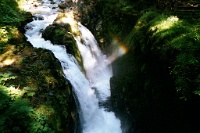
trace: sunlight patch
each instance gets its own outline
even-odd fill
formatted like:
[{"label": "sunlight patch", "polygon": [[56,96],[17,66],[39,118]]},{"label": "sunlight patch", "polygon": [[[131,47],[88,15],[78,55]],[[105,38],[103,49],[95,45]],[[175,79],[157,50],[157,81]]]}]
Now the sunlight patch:
[{"label": "sunlight patch", "polygon": [[37,108],[36,112],[42,115],[45,115],[47,118],[53,116],[55,112],[53,108],[49,106],[45,105],[41,105]]},{"label": "sunlight patch", "polygon": [[22,97],[24,93],[24,91],[12,86],[8,87],[7,86],[8,93],[11,97],[11,100],[15,100]]},{"label": "sunlight patch", "polygon": [[79,35],[80,34],[78,28],[78,23],[77,22],[74,18],[74,12],[73,11],[69,11],[65,13],[60,13],[54,22],[55,23],[69,24],[70,26],[72,31],[71,32],[76,35]]},{"label": "sunlight patch", "polygon": [[162,21],[156,25],[150,28],[152,29],[149,30],[153,31],[157,32],[156,33],[161,31],[164,30],[168,29],[178,22],[179,20],[180,19],[176,16],[171,16],[169,17],[165,20]]},{"label": "sunlight patch", "polygon": [[4,66],[10,65],[14,63],[15,59],[7,59],[2,62]]},{"label": "sunlight patch", "polygon": [[14,63],[15,63],[16,60],[20,61],[22,58],[21,56],[18,56],[13,53],[15,50],[15,46],[7,46],[7,48],[5,50],[6,52],[0,55],[0,67],[11,65]]},{"label": "sunlight patch", "polygon": [[8,32],[8,30],[7,32],[6,27],[0,27],[0,43],[3,43],[8,41],[8,34],[7,36]]}]

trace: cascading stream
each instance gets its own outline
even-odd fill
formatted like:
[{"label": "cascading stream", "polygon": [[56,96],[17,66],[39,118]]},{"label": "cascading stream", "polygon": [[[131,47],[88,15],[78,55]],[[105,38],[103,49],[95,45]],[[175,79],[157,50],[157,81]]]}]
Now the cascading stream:
[{"label": "cascading stream", "polygon": [[[49,41],[44,40],[41,36],[41,30],[43,30],[49,25],[53,23],[56,18],[58,13],[55,7],[58,2],[52,6],[47,0],[45,0],[37,7],[29,7],[29,10],[36,12],[41,15],[45,19],[41,20],[35,20],[27,24],[26,28],[26,32],[25,34],[29,41],[34,47],[47,49],[53,52],[55,56],[61,63],[63,71],[65,78],[69,80],[73,87],[73,91],[78,99],[80,106],[80,111],[79,111],[82,133],[121,133],[120,122],[115,116],[113,112],[108,112],[103,109],[99,107],[98,102],[104,100],[110,96],[109,85],[109,80],[112,75],[111,70],[108,63],[107,64],[106,58],[97,47],[97,44],[95,39],[91,33],[87,28],[80,24],[79,25],[79,29],[81,33],[81,37],[84,43],[82,43],[76,38],[75,38],[78,44],[79,49],[83,58],[84,65],[86,72],[86,76],[82,73],[75,58],[71,55],[66,52],[66,47],[59,45],[54,45]],[[98,99],[94,91],[98,91],[100,98]]]},{"label": "cascading stream", "polygon": [[100,101],[103,101],[107,99],[110,95],[110,81],[109,83],[110,78],[112,75],[112,70],[110,66],[108,65],[110,64],[106,58],[106,56],[102,54],[98,46],[97,42],[91,32],[85,27],[81,24],[79,22],[79,29],[81,33],[83,41],[83,45],[77,38],[76,40],[80,51],[82,56],[84,57],[83,59],[84,67],[86,71],[86,76],[89,81],[91,86],[96,92]]}]

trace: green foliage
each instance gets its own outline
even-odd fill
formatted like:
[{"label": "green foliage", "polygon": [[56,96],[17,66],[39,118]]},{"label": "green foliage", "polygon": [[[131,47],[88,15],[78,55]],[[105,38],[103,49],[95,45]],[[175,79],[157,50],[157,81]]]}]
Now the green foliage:
[{"label": "green foliage", "polygon": [[37,88],[25,87],[23,89],[25,94],[26,92],[27,94],[27,96],[33,97],[35,94],[37,90]]},{"label": "green foliage", "polygon": [[1,85],[0,86],[0,102],[1,100],[0,105],[0,112],[4,111],[8,105],[9,101],[9,97],[8,99],[7,94],[6,87]]},{"label": "green foliage", "polygon": [[126,39],[127,40],[127,44],[130,49],[134,50],[140,47],[142,54],[148,54],[148,52],[153,53],[158,56],[160,56],[160,60],[170,63],[169,68],[169,72],[175,80],[176,89],[178,93],[182,95],[180,98],[186,99],[190,97],[194,91],[198,90],[199,85],[196,81],[198,80],[200,68],[199,63],[200,59],[198,55],[200,48],[199,42],[200,38],[200,32],[198,26],[198,22],[196,25],[188,23],[184,20],[180,20],[177,16],[171,16],[157,13],[153,11],[149,11],[140,18],[132,31]]},{"label": "green foliage", "polygon": [[18,5],[16,1],[17,0],[1,0],[0,5],[0,23],[9,24],[13,24],[21,21],[22,19],[23,21],[23,17],[22,17],[24,12],[20,11],[18,7]]},{"label": "green foliage", "polygon": [[[191,121],[197,120],[199,119],[198,114],[199,110],[195,110],[199,104],[200,67],[199,64],[200,39],[199,24],[193,22],[192,24],[186,21],[181,19],[177,16],[160,13],[156,11],[146,11],[140,13],[141,16],[138,20],[133,29],[125,39],[125,44],[128,48],[128,52],[113,62],[113,69],[114,77],[111,78],[111,99],[112,105],[119,116],[125,112],[127,120],[130,122],[130,132],[138,132],[131,126],[135,124],[139,128],[139,132],[146,133],[146,132],[153,133],[165,133],[169,132],[178,133],[186,133],[192,129],[196,128],[195,122],[191,124]],[[188,127],[184,127],[181,125],[191,125]],[[123,125],[127,122],[122,121]]]},{"label": "green foliage", "polygon": [[12,73],[11,72],[3,73],[0,72],[0,84],[5,84],[6,81],[11,79],[15,79],[16,77],[17,76],[12,76]]},{"label": "green foliage", "polygon": [[[104,31],[111,34],[111,35],[120,36],[125,36],[127,32],[128,33],[132,26],[132,25],[134,22],[137,12],[134,4],[129,3],[131,2],[123,1],[118,1],[110,0],[112,1],[99,0],[97,3],[96,7],[98,11],[102,11],[98,13],[101,14],[103,22],[103,29],[107,31]],[[99,6],[100,5],[102,6]]]},{"label": "green foliage", "polygon": [[22,98],[26,92],[30,96],[32,96],[36,93],[32,92],[36,90],[36,89],[29,87],[24,87],[24,90],[20,90],[14,87],[10,86],[4,86],[5,82],[17,78],[10,73],[0,73],[0,123],[0,132],[4,133],[7,132],[29,132],[33,133],[44,132],[50,132],[48,133],[54,132],[50,129],[48,125],[48,120],[45,113],[37,111],[36,109],[31,106],[28,99],[24,99]]}]

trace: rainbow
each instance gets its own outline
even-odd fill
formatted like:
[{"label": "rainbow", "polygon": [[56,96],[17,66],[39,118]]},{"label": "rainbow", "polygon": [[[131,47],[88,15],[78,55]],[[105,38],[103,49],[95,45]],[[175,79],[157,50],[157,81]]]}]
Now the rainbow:
[{"label": "rainbow", "polygon": [[112,51],[112,53],[108,58],[109,63],[111,63],[121,56],[127,53],[128,52],[128,48],[122,43],[120,41],[118,38],[114,38],[111,45]]}]

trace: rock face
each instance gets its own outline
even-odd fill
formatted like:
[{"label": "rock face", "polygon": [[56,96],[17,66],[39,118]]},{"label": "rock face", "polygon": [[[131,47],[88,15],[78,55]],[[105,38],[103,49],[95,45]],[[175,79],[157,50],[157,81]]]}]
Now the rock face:
[{"label": "rock face", "polygon": [[89,0],[83,0],[78,2],[78,7],[80,14],[80,20],[82,24],[83,24],[92,32],[96,39],[99,44],[100,49],[101,48],[105,48],[104,47],[108,42],[107,36],[108,38],[107,33],[104,32],[102,28],[102,17],[101,10],[99,10],[99,7],[103,6],[99,4],[99,0],[98,2],[93,0],[87,1]]}]

